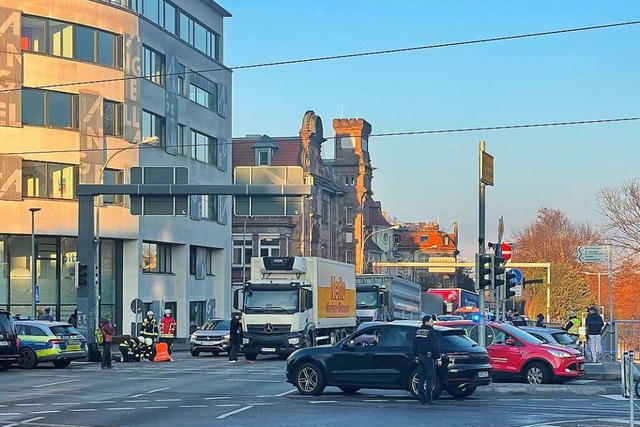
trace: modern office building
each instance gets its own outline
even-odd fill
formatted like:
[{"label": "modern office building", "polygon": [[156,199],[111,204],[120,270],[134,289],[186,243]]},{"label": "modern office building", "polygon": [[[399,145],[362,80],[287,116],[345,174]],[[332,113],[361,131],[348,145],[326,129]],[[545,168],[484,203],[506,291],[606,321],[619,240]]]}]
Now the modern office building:
[{"label": "modern office building", "polygon": [[[185,181],[196,184],[231,184],[231,155],[227,155],[231,140],[231,71],[224,65],[223,20],[231,15],[213,0],[0,0],[0,215],[0,306],[19,314],[32,314],[32,214],[34,223],[38,307],[49,307],[56,319],[66,320],[76,306],[75,265],[77,254],[78,207],[75,190],[77,183],[168,183]],[[230,197],[204,195],[178,200],[131,202],[128,197],[105,196],[98,201],[100,249],[100,316],[111,314],[121,333],[130,333],[141,318],[131,310],[133,301],[142,300],[143,311],[153,309],[159,317],[165,307],[173,309],[178,322],[178,336],[183,338],[207,317],[230,314],[231,253],[227,248],[231,240]],[[130,205],[143,210],[144,216],[131,216]],[[155,136],[159,141],[155,147],[148,144]]]}]

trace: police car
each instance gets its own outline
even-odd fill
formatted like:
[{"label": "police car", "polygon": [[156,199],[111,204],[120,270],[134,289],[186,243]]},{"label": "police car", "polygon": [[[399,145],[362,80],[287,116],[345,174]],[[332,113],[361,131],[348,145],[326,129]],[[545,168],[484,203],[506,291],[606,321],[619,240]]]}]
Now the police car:
[{"label": "police car", "polygon": [[78,332],[73,326],[65,322],[34,321],[16,320],[15,325],[19,340],[18,361],[19,366],[24,369],[31,369],[43,362],[52,362],[55,368],[63,368],[69,366],[72,360],[83,359],[87,357],[87,345],[85,337]]}]

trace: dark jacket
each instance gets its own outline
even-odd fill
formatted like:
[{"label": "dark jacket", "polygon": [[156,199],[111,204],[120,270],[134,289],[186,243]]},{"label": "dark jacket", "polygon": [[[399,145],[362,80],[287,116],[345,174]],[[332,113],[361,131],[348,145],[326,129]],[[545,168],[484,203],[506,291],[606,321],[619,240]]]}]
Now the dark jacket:
[{"label": "dark jacket", "polygon": [[545,328],[546,326],[546,321],[545,323],[544,318],[538,318],[536,321],[536,327],[540,327]]},{"label": "dark jacket", "polygon": [[243,333],[241,320],[237,320],[235,316],[231,319],[230,326],[230,343],[241,344],[243,339]]},{"label": "dark jacket", "polygon": [[426,325],[416,331],[413,342],[413,352],[415,357],[417,357],[419,362],[425,361],[428,359],[438,359],[441,357],[440,348],[440,333],[430,326]]},{"label": "dark jacket", "polygon": [[604,323],[601,316],[596,313],[589,313],[585,321],[587,335],[600,335],[604,326]]}]

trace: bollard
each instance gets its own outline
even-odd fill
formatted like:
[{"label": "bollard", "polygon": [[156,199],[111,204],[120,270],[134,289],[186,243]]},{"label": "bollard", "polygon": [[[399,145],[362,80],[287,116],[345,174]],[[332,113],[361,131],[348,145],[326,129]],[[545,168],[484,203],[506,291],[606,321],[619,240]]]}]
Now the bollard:
[{"label": "bollard", "polygon": [[629,398],[629,392],[630,390],[628,382],[628,374],[627,370],[628,364],[628,352],[623,352],[620,364],[621,370],[621,378],[622,396],[625,398]]}]

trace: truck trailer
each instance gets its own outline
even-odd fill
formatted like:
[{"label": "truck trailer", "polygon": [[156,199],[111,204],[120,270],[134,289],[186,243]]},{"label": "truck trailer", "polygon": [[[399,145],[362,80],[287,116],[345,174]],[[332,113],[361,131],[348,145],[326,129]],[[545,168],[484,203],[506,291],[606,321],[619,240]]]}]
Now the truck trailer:
[{"label": "truck trailer", "polygon": [[479,294],[460,288],[432,288],[427,291],[428,293],[442,296],[444,305],[444,314],[452,314],[457,310],[466,307],[472,307],[477,308],[479,305]]},{"label": "truck trailer", "polygon": [[355,265],[314,257],[259,257],[251,259],[251,278],[242,289],[234,292],[234,307],[242,306],[243,343],[245,358],[249,360],[255,360],[259,354],[275,354],[284,357],[303,347],[334,343],[346,336],[356,327],[356,298]]},{"label": "truck trailer", "polygon": [[420,319],[421,313],[421,285],[397,276],[378,274],[362,274],[356,276],[357,303],[356,312],[358,322],[371,321],[377,313],[380,313],[381,305],[385,304],[389,313],[389,320],[404,319]]}]

